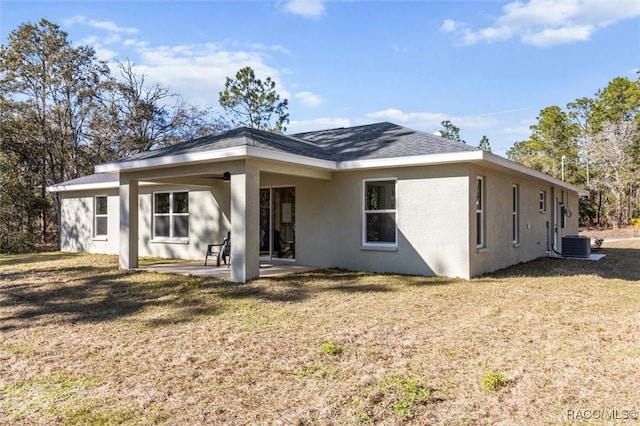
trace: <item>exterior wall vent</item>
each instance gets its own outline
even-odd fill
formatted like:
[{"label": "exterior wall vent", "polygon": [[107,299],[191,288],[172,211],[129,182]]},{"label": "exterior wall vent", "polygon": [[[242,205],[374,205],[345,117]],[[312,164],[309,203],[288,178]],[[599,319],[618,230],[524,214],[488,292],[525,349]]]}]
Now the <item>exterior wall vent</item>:
[{"label": "exterior wall vent", "polygon": [[589,258],[591,254],[591,243],[590,238],[576,235],[566,236],[562,238],[562,253],[563,257],[568,257]]}]

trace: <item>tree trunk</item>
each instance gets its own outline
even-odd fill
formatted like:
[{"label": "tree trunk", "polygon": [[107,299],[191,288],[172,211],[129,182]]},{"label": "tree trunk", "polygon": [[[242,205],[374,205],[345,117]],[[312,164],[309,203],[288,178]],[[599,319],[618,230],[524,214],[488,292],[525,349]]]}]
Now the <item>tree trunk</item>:
[{"label": "tree trunk", "polygon": [[42,200],[41,205],[41,217],[42,221],[41,240],[42,244],[46,244],[48,235],[47,236],[48,216],[47,212],[46,193],[46,183],[43,178],[41,185],[41,196]]}]

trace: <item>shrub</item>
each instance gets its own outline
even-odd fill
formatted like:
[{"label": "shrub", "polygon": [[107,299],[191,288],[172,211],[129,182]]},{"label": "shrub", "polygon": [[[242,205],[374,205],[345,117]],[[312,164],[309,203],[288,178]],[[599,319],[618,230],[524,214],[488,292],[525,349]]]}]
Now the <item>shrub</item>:
[{"label": "shrub", "polygon": [[0,238],[0,253],[7,254],[29,253],[35,251],[35,245],[32,239],[28,235],[27,233],[20,233],[15,235],[5,235]]},{"label": "shrub", "polygon": [[386,380],[380,385],[383,390],[390,391],[392,400],[391,406],[396,417],[405,418],[413,418],[418,405],[423,404],[432,400],[431,389],[423,385],[420,380],[411,378],[394,376]]},{"label": "shrub", "polygon": [[632,218],[631,221],[632,225],[636,227],[640,227],[640,217],[636,217],[638,218]]},{"label": "shrub", "polygon": [[593,248],[598,249],[600,249],[604,241],[604,239],[600,237],[596,237],[595,239],[594,237]]},{"label": "shrub", "polygon": [[507,384],[507,380],[505,376],[500,373],[488,372],[483,375],[481,382],[481,387],[486,390],[494,392],[499,390]]},{"label": "shrub", "polygon": [[331,339],[321,345],[321,351],[327,355],[335,356],[340,354],[343,350],[343,348],[335,344],[333,340],[331,340]]}]

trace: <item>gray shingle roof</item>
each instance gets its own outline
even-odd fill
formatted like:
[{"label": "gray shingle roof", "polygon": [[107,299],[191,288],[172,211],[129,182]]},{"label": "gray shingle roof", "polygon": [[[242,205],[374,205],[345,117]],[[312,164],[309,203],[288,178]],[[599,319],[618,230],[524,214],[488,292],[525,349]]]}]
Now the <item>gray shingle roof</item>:
[{"label": "gray shingle roof", "polygon": [[296,138],[311,142],[322,148],[333,161],[344,161],[387,158],[469,151],[477,151],[478,148],[427,133],[417,131],[388,122],[375,124],[302,133],[291,135]]},{"label": "gray shingle roof", "polygon": [[117,175],[105,173],[97,173],[67,181],[57,185],[70,185],[93,184],[99,184],[116,182],[120,181]]},{"label": "gray shingle roof", "polygon": [[148,159],[244,146],[252,146],[284,153],[293,154],[324,160],[341,161],[402,157],[418,155],[473,151],[478,148],[427,133],[417,131],[391,123],[385,122],[374,124],[286,135],[280,135],[264,131],[243,127],[219,134],[195,139],[159,149],[146,152],[117,161],[116,163]]},{"label": "gray shingle roof", "polygon": [[277,151],[323,159],[328,159],[325,152],[315,144],[289,136],[276,134],[260,130],[242,127],[219,134],[199,138],[179,143],[166,147],[142,153],[116,161],[123,162],[138,160],[142,160],[176,155],[189,154],[207,151],[245,146],[252,146]]}]

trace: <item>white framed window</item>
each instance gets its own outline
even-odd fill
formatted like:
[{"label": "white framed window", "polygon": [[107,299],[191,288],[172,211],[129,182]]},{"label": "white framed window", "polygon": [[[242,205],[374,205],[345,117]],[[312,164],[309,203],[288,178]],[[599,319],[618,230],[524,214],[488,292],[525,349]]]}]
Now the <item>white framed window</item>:
[{"label": "white framed window", "polygon": [[94,196],[94,237],[106,237],[108,230],[108,200],[107,196]]},{"label": "white framed window", "polygon": [[397,247],[397,222],[396,199],[396,178],[386,178],[382,179],[367,179],[363,181],[363,197],[362,242],[363,246]]},{"label": "white framed window", "polygon": [[189,231],[189,193],[185,191],[181,192],[157,192],[153,194],[153,239],[177,239],[184,240],[188,239]]},{"label": "white framed window", "polygon": [[547,211],[547,196],[546,191],[540,189],[539,194],[539,210],[542,214],[543,213]]},{"label": "white framed window", "polygon": [[513,183],[512,190],[512,230],[513,244],[518,244],[520,240],[519,237],[519,185]]},{"label": "white framed window", "polygon": [[486,247],[485,232],[486,234],[485,209],[485,192],[484,177],[478,175],[477,179],[476,194],[476,244],[477,248],[482,248]]}]

